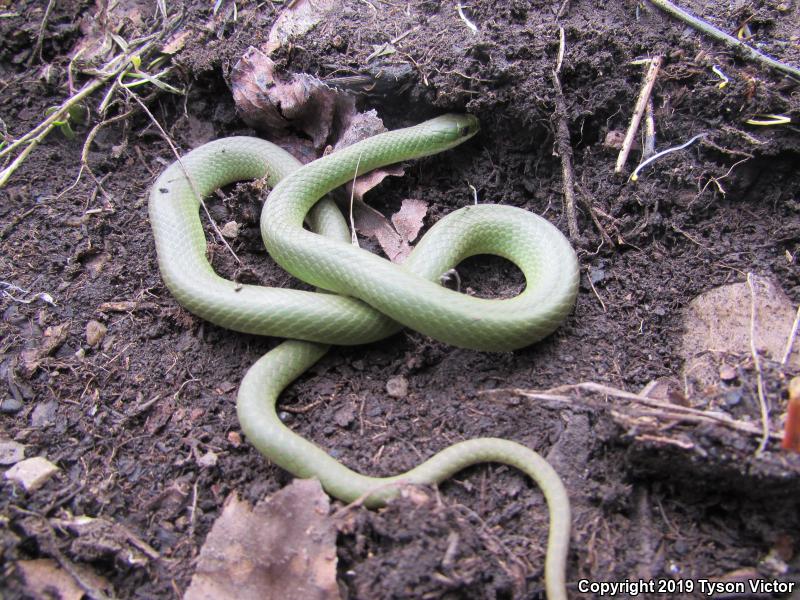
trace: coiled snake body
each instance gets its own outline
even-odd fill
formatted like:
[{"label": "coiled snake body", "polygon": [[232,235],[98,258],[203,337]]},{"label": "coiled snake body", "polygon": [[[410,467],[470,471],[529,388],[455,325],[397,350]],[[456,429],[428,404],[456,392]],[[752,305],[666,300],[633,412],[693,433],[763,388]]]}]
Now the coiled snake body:
[{"label": "coiled snake body", "polygon": [[[317,446],[289,430],[278,418],[274,407],[281,391],[322,357],[330,344],[361,344],[381,339],[406,326],[456,346],[492,351],[511,350],[527,346],[552,332],[572,309],[577,291],[578,273],[576,255],[563,235],[547,221],[522,209],[498,205],[474,205],[454,211],[432,227],[401,266],[351,245],[348,227],[336,205],[324,195],[356,176],[384,165],[434,154],[462,143],[478,131],[477,119],[468,115],[446,115],[409,128],[377,135],[304,166],[282,149],[258,138],[234,137],[213,141],[191,152],[165,170],[151,189],[149,210],[162,278],[177,300],[190,311],[220,326],[249,333],[290,338],[256,362],[246,374],[239,389],[237,409],[243,432],[264,455],[298,477],[317,477],[329,493],[347,502],[365,496],[367,505],[378,506],[397,493],[396,483],[435,484],[471,464],[494,461],[515,466],[533,478],[544,492],[551,513],[545,576],[548,598],[565,599],[565,565],[570,526],[568,497],[557,474],[542,457],[522,444],[495,438],[474,439],[452,445],[406,473],[384,479],[365,476],[348,469]],[[261,233],[270,255],[287,271],[326,292],[311,292],[236,284],[217,275],[207,260],[205,239],[199,216],[199,198],[233,181],[265,177],[273,189],[262,212]],[[515,298],[494,300],[471,297],[442,287],[438,282],[442,274],[474,254],[497,254],[515,263],[525,275],[526,289]]]}]

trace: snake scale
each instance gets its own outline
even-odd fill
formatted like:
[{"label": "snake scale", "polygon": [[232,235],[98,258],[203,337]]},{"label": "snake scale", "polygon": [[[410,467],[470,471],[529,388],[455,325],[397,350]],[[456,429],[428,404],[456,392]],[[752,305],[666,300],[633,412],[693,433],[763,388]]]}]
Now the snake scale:
[{"label": "snake scale", "polygon": [[[220,326],[247,333],[290,338],[252,365],[238,391],[237,410],[241,426],[251,443],[269,459],[298,477],[316,477],[330,494],[346,502],[362,497],[368,506],[379,506],[398,493],[397,483],[436,484],[469,465],[492,461],[515,466],[535,480],[545,495],[551,513],[544,581],[550,600],[565,600],[565,567],[570,531],[570,513],[567,492],[555,471],[539,454],[516,442],[490,437],[455,443],[404,474],[385,478],[368,477],[350,470],[319,447],[289,430],[277,416],[275,406],[281,391],[320,359],[332,344],[362,344],[385,338],[405,326],[455,346],[488,351],[505,351],[524,347],[550,334],[572,310],[577,292],[578,268],[575,252],[558,229],[542,218],[519,208],[499,205],[473,205],[456,210],[440,220],[423,237],[401,266],[352,245],[346,221],[327,193],[357,176],[388,164],[435,154],[464,142],[479,130],[477,118],[469,115],[445,115],[408,128],[376,135],[303,166],[282,148],[253,137],[233,137],[212,141],[188,153],[162,173],[151,189],[149,211],[162,279],[180,304],[197,315]],[[199,215],[200,198],[231,182],[264,177],[272,189],[262,210],[261,235],[273,259],[294,276],[320,289],[314,292],[238,284],[216,275],[206,256],[206,242]],[[516,264],[525,276],[527,286],[519,296],[507,299],[479,299],[440,286],[439,277],[464,259],[475,254],[497,254]]]}]

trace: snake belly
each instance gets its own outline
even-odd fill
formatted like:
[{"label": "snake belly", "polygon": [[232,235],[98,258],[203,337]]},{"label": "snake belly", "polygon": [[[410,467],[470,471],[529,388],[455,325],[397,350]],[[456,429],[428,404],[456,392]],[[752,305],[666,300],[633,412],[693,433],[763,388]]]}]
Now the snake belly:
[{"label": "snake belly", "polygon": [[[380,134],[303,166],[286,152],[271,143],[252,137],[232,137],[211,142],[185,155],[164,171],[151,189],[149,211],[162,278],[173,295],[186,309],[220,326],[248,333],[290,338],[256,362],[246,374],[238,391],[237,408],[240,424],[251,443],[269,459],[299,477],[316,477],[330,494],[348,503],[362,497],[368,506],[379,506],[398,493],[399,483],[436,484],[469,465],[494,461],[519,468],[540,485],[551,511],[544,580],[549,599],[566,599],[565,572],[570,530],[569,500],[559,476],[539,454],[517,442],[494,438],[481,438],[453,444],[406,473],[386,478],[366,477],[347,468],[314,444],[289,430],[279,419],[274,407],[282,390],[325,355],[329,344],[349,345],[366,343],[387,337],[405,326],[456,346],[490,351],[515,350],[541,339],[558,327],[573,307],[577,292],[578,262],[569,242],[551,223],[522,209],[499,205],[474,205],[457,210],[438,221],[424,236],[401,266],[351,245],[348,227],[336,205],[324,195],[356,176],[388,164],[434,154],[460,144],[478,131],[477,119],[468,115],[444,115],[416,126]],[[261,213],[261,235],[272,257],[288,272],[323,291],[312,292],[238,284],[216,275],[206,256],[206,242],[199,216],[200,199],[230,182],[264,177],[273,189]],[[512,299],[479,299],[441,287],[438,278],[465,258],[478,254],[497,254],[516,264],[526,278],[526,290]]]}]

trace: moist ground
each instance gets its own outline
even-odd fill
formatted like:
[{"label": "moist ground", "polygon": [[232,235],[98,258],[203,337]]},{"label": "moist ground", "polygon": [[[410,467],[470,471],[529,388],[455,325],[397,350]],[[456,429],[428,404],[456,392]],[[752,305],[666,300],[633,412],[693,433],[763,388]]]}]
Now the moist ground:
[{"label": "moist ground", "polygon": [[[454,151],[410,164],[403,179],[391,178],[372,194],[372,204],[391,215],[406,197],[425,199],[431,207],[426,226],[474,199],[518,206],[544,216],[566,232],[560,155],[554,151],[555,99],[552,75],[564,26],[566,49],[561,74],[578,193],[580,236],[575,242],[583,274],[576,310],[552,337],[523,351],[498,354],[455,349],[408,330],[370,347],[336,348],[281,397],[287,424],[359,471],[382,476],[404,471],[455,441],[486,435],[514,439],[546,454],[567,483],[575,510],[567,581],[690,578],[771,572],[764,559],[776,551],[787,579],[798,579],[798,459],[773,444],[756,460],[757,439],[706,425],[682,425],[696,451],[641,440],[602,404],[534,401],[496,388],[544,389],[588,380],[635,392],[652,380],[680,374],[681,313],[695,295],[753,273],[777,280],[795,305],[800,301],[800,189],[797,126],[746,126],[747,118],[768,113],[800,118],[800,86],[712,43],[655,10],[632,3],[569,1],[558,18],[559,3],[472,2],[466,13],[480,31],[474,35],[450,2],[394,3],[353,1],[277,55],[280,69],[325,78],[376,70],[366,59],[376,48],[410,30],[400,51],[379,63],[403,70],[403,86],[358,99],[394,129],[446,111],[468,111],[480,117],[482,133]],[[178,597],[189,584],[197,553],[225,498],[233,491],[254,503],[291,480],[238,437],[234,394],[247,367],[279,341],[242,335],[203,322],[177,305],[160,280],[147,214],[147,189],[173,155],[148,117],[137,109],[131,117],[102,131],[88,159],[106,194],[86,175],[75,186],[85,128],[74,142],[51,134],[0,192],[0,269],[3,281],[52,296],[57,305],[2,300],[0,356],[2,431],[61,467],[62,473],[31,495],[3,484],[0,560],[7,565],[8,598],[24,595],[13,561],[61,553],[110,579],[119,597]],[[402,498],[380,512],[359,510],[355,530],[339,537],[340,588],[349,598],[527,598],[539,595],[548,517],[543,497],[532,483],[510,468],[479,465],[444,483],[429,504]],[[183,151],[205,138],[255,133],[238,120],[226,77],[247,46],[261,44],[282,4],[244,2],[213,20],[209,3],[188,1],[179,6],[192,39],[175,59],[174,81],[187,89],[187,95],[149,94],[147,105]],[[43,40],[42,61],[27,65],[43,17],[39,2],[0,3],[0,74],[1,116],[11,138],[23,134],[64,97],[66,54],[79,36],[78,20],[96,13],[91,2],[56,3]],[[653,95],[658,150],[678,145],[703,132],[709,140],[663,158],[633,183],[613,174],[618,149],[607,144],[607,133],[626,129],[646,68],[631,62],[655,54],[666,58]],[[746,20],[764,50],[789,63],[800,64],[797,6],[775,0],[739,2],[737,9],[699,0],[683,4],[729,32]],[[124,525],[161,554],[142,568],[119,563],[112,555],[82,556],[68,531],[44,532],[34,524],[63,514],[101,516]],[[252,186],[239,184],[209,204],[215,220],[245,223],[234,247],[252,279],[266,285],[297,285],[264,254],[257,227],[261,194]],[[478,258],[460,267],[463,286],[485,296],[511,295],[523,285],[518,271],[500,259]],[[744,356],[733,357],[743,418],[758,423],[755,368]],[[789,369],[769,362],[764,371],[774,428],[779,429]],[[23,370],[24,351],[40,347],[47,327],[66,326],[67,338],[32,374]],[[215,266],[224,276],[242,276],[232,258],[208,235]],[[100,348],[87,347],[84,328],[94,318],[109,327]],[[410,383],[404,399],[388,397],[385,383],[400,375]],[[219,457],[215,466],[201,466],[197,458],[211,450]],[[456,559],[441,565],[456,533]],[[721,90],[714,64],[732,80]],[[586,207],[592,205],[603,236]]]}]

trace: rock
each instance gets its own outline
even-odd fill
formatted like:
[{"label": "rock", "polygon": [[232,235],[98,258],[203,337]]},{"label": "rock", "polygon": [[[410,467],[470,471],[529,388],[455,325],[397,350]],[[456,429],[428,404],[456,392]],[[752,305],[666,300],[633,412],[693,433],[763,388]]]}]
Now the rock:
[{"label": "rock", "polygon": [[355,417],[355,411],[353,405],[347,405],[338,410],[334,415],[334,421],[341,427],[345,428],[349,426],[353,421]]},{"label": "rock", "polygon": [[727,382],[733,381],[737,378],[737,374],[736,369],[729,365],[723,363],[719,370],[719,375],[721,380]]},{"label": "rock", "polygon": [[221,229],[221,234],[226,238],[231,239],[235,239],[239,234],[240,229],[240,225],[235,221],[231,221],[224,224],[224,225]]},{"label": "rock", "polygon": [[0,404],[0,412],[7,414],[13,414],[18,412],[23,408],[23,403],[18,399],[12,396],[9,396],[3,400]]},{"label": "rock", "polygon": [[28,492],[34,491],[39,488],[49,479],[59,471],[59,468],[43,457],[34,457],[18,462],[5,472],[4,478],[19,485]]},{"label": "rock", "polygon": [[15,464],[24,459],[25,449],[25,445],[24,445],[12,440],[0,440],[0,465],[6,466]]},{"label": "rock", "polygon": [[58,405],[56,401],[39,402],[34,408],[31,414],[31,425],[34,427],[45,427],[54,423],[56,418],[56,413]]},{"label": "rock", "polygon": [[386,384],[386,390],[389,396],[396,398],[405,398],[408,392],[408,382],[404,376],[397,376],[388,380]]},{"label": "rock", "polygon": [[212,451],[209,450],[204,454],[197,459],[197,463],[202,467],[208,468],[212,467],[216,465],[218,461],[218,455]]},{"label": "rock", "polygon": [[89,346],[94,347],[98,346],[104,338],[107,332],[107,327],[98,321],[94,320],[89,320],[86,325],[86,341]]}]

